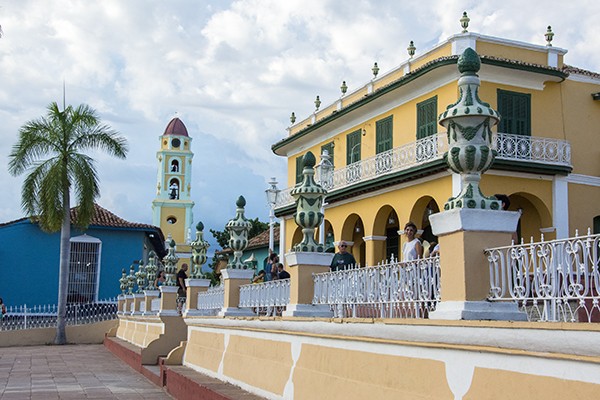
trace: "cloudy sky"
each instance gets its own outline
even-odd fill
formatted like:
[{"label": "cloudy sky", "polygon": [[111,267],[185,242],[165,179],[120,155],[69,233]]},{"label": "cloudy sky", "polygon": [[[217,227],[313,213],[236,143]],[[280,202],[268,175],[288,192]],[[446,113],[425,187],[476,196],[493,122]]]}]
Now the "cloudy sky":
[{"label": "cloudy sky", "polygon": [[87,103],[97,110],[103,120],[128,138],[131,151],[126,161],[114,161],[101,154],[96,155],[101,181],[101,205],[129,221],[152,223],[151,204],[155,194],[158,140],[171,117],[180,116],[193,139],[194,158],[192,196],[195,203],[195,222],[202,220],[208,228],[222,229],[235,212],[235,201],[241,193],[247,198],[247,216],[268,220],[264,191],[271,176],[285,182],[286,162],[271,152],[270,145],[285,137],[291,111],[304,118],[314,109],[313,99],[319,94],[325,106],[338,98],[340,82],[345,79],[350,90],[366,83],[371,76],[370,68],[376,60],[384,73],[407,59],[406,46],[413,39],[418,53],[460,31],[459,18],[466,9],[471,19],[469,31],[544,45],[544,32],[549,24],[555,33],[554,45],[568,50],[565,60],[569,65],[600,72],[600,0],[527,2],[520,0],[491,1],[335,0],[244,0],[234,1],[160,0],[0,0],[0,24],[4,33],[0,41],[0,157],[0,186],[4,188],[0,208],[0,223],[23,217],[20,200],[22,177],[11,177],[7,171],[8,156],[22,124],[45,113],[45,107],[52,101],[62,102],[63,79],[66,83],[66,101],[71,104]]}]

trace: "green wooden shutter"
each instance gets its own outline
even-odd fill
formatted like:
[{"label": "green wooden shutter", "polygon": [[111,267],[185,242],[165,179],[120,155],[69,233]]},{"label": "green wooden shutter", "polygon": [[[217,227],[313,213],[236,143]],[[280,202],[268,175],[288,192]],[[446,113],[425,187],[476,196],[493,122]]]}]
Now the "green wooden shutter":
[{"label": "green wooden shutter", "polygon": [[297,157],[296,158],[296,183],[297,183],[301,182],[303,177],[302,173],[303,167],[303,156],[299,156]]},{"label": "green wooden shutter", "polygon": [[351,164],[355,162],[360,161],[361,157],[361,129],[353,132],[347,135],[347,165]]},{"label": "green wooden shutter", "polygon": [[325,149],[326,150],[327,150],[330,157],[330,161],[333,166],[334,164],[334,144],[335,143],[331,142],[321,146],[321,155]]},{"label": "green wooden shutter", "polygon": [[393,115],[383,119],[376,122],[376,154],[378,154],[392,149],[393,145]]},{"label": "green wooden shutter", "polygon": [[497,93],[498,105],[498,111],[501,116],[498,130],[502,133],[531,136],[531,96],[530,94],[507,91],[498,89]]},{"label": "green wooden shutter", "polygon": [[421,139],[426,137],[437,133],[437,96],[435,96],[422,102],[417,104],[417,139]]}]

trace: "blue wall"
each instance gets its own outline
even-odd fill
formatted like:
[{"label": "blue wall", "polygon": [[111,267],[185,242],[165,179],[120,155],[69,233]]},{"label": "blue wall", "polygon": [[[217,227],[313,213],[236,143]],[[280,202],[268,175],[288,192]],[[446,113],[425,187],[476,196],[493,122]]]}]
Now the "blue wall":
[{"label": "blue wall", "polygon": [[[0,280],[0,296],[7,305],[29,305],[56,304],[58,292],[59,250],[60,233],[45,233],[36,225],[27,220],[0,226]],[[114,228],[90,227],[85,233],[102,241],[100,275],[98,296],[100,300],[115,296],[120,293],[118,280],[121,276],[121,268],[126,268],[128,274],[131,263],[143,257],[144,231]],[[71,237],[80,236],[83,232],[72,228]]]}]

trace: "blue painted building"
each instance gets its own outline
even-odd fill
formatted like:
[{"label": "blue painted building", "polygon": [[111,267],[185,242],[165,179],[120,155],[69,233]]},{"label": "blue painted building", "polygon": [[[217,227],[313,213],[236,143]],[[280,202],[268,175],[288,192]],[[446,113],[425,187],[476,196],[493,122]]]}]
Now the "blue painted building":
[{"label": "blue painted building", "polygon": [[[71,234],[71,251],[68,298],[69,302],[84,302],[101,300],[116,296],[120,293],[118,280],[124,267],[128,272],[131,264],[136,262],[136,272],[139,259],[147,263],[148,254],[152,249],[162,258],[165,254],[163,234],[159,228],[151,225],[128,222],[96,204],[95,214],[88,228],[84,231],[72,225]],[[29,218],[22,219],[0,224],[0,273],[0,295],[8,305],[28,305],[56,304],[58,295],[59,251],[60,232],[52,233],[43,232],[35,221]],[[74,207],[71,211],[71,220],[76,222],[78,210]]]}]

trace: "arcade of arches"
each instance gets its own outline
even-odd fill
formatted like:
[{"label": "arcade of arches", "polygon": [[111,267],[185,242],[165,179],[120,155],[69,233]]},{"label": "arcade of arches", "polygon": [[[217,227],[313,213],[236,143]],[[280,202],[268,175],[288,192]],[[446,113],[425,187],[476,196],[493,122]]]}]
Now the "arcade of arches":
[{"label": "arcade of arches", "polygon": [[[401,250],[405,240],[403,233],[404,225],[410,221],[415,223],[419,231],[419,236],[424,243],[425,257],[428,253],[428,245],[432,242],[438,242],[437,237],[432,233],[429,216],[440,211],[446,199],[441,200],[430,196],[422,196],[409,206],[395,207],[389,204],[384,204],[377,207],[358,208],[356,202],[325,210],[325,245],[328,252],[336,252],[334,244],[342,239],[351,245],[351,251],[357,261],[361,266],[378,264],[384,262],[392,257],[402,259]],[[546,239],[553,239],[553,232],[544,232],[544,227],[552,226],[552,216],[546,204],[536,196],[528,193],[514,193],[509,196],[511,203],[508,211],[521,211],[521,218],[517,229],[518,239],[528,241],[532,238],[536,241],[540,239],[540,234],[544,233]],[[294,224],[291,239],[286,240],[286,249],[302,240],[302,231],[292,220],[288,220],[288,224]],[[315,236],[319,238],[318,228]]]}]

